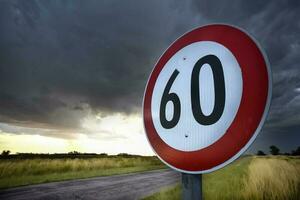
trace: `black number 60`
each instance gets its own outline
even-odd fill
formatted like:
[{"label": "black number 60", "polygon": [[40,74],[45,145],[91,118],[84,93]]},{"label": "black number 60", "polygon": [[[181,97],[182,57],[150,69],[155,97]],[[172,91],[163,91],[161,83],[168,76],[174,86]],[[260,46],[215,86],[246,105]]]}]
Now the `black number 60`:
[{"label": "black number 60", "polygon": [[[195,119],[199,124],[206,125],[210,125],[215,123],[219,120],[223,113],[225,104],[225,87],[224,74],[221,62],[216,56],[212,55],[208,55],[199,59],[195,65],[192,72],[191,83],[191,98],[192,112]],[[181,109],[180,100],[177,94],[173,93],[169,93],[171,87],[179,73],[180,72],[176,69],[172,74],[164,90],[160,105],[160,121],[162,126],[167,129],[170,129],[176,126],[180,118]],[[201,108],[200,99],[199,93],[200,95],[199,77],[200,71],[204,64],[208,64],[211,68],[213,75],[214,82],[215,100],[213,111],[210,115],[204,115]],[[172,119],[168,120],[166,117],[166,105],[170,100],[174,106]]]}]

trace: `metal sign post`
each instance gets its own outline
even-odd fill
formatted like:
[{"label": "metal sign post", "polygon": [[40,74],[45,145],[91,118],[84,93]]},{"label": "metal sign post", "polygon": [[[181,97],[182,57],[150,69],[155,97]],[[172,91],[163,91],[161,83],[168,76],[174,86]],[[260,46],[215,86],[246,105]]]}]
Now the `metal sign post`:
[{"label": "metal sign post", "polygon": [[182,194],[183,200],[202,200],[202,174],[190,174],[182,173]]}]

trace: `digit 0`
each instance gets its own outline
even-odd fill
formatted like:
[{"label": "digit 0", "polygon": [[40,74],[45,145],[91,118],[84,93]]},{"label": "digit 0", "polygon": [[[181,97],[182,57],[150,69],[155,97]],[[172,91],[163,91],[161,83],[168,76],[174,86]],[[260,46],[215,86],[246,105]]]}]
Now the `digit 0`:
[{"label": "digit 0", "polygon": [[[191,99],[193,116],[197,122],[203,125],[210,125],[216,123],[220,118],[224,110],[225,102],[225,87],[224,74],[221,62],[216,56],[212,55],[207,55],[198,60],[193,69],[191,81]],[[215,102],[213,110],[211,114],[207,116],[203,114],[200,103],[200,98],[199,94],[200,92],[199,81],[199,77],[200,71],[204,64],[209,64],[212,70],[214,82]]]}]

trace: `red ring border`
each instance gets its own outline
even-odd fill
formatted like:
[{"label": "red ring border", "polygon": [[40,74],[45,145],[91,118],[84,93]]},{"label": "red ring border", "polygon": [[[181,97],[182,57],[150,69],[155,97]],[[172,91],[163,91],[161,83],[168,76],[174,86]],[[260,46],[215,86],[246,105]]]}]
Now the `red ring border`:
[{"label": "red ring border", "polygon": [[[210,170],[231,159],[242,150],[253,136],[262,120],[266,107],[268,98],[270,73],[268,73],[267,62],[256,43],[245,33],[239,29],[230,25],[218,24],[213,24],[197,28],[187,33],[175,41],[165,52],[161,57],[155,66],[151,74],[145,91],[143,109],[144,125],[148,139],[154,150],[161,160],[178,170],[189,172],[200,172]],[[243,81],[243,91],[239,109],[232,123],[223,136],[219,140],[207,147],[199,150],[186,152],[171,147],[164,142],[157,133],[152,120],[151,107],[151,102],[153,90],[158,76],[168,60],[179,50],[192,43],[200,41],[213,41],[221,44],[230,50],[236,58],[241,68]]]}]

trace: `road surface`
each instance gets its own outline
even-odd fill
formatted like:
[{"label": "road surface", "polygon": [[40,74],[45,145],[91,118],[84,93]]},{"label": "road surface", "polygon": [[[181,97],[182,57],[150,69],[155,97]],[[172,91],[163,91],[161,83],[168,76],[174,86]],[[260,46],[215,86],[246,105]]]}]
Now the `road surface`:
[{"label": "road surface", "polygon": [[160,190],[162,187],[174,184],[180,181],[180,173],[168,169],[166,170],[159,170],[123,175],[119,175],[76,180],[57,182],[35,185],[13,188],[12,189],[0,190],[0,200],[35,200],[39,199],[54,200],[63,200],[74,199],[79,200],[83,199],[86,200],[93,200],[97,199],[104,200],[120,199],[124,200],[139,199]]}]

